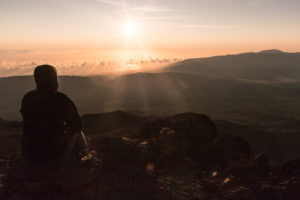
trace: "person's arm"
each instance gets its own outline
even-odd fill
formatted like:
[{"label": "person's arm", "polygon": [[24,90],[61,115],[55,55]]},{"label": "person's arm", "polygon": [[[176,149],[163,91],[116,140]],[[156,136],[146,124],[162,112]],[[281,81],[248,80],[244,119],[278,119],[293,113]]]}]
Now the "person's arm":
[{"label": "person's arm", "polygon": [[70,130],[68,135],[66,135],[66,149],[64,157],[67,158],[68,158],[74,147],[78,139],[81,139],[78,137],[82,137],[83,133],[82,132],[82,124],[81,119],[78,112],[76,107],[74,103],[68,98],[67,100],[66,111],[66,124],[69,130]]},{"label": "person's arm", "polygon": [[20,110],[19,110],[22,116],[22,129],[23,129],[22,133],[22,137],[21,144],[22,154],[21,154],[24,159],[26,159],[27,145],[26,143],[24,134],[25,134],[24,128],[26,125],[26,121],[24,119],[24,113],[26,109],[25,110],[26,106],[26,95],[23,96],[25,97],[23,97]]}]

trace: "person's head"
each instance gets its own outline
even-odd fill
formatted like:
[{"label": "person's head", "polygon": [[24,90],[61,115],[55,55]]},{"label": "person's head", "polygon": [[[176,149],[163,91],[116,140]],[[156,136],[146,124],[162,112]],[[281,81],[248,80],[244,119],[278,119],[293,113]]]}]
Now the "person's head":
[{"label": "person's head", "polygon": [[57,90],[58,86],[57,76],[57,72],[55,67],[50,65],[40,65],[35,68],[34,73],[35,80],[37,87],[38,90],[49,91],[53,91]]}]

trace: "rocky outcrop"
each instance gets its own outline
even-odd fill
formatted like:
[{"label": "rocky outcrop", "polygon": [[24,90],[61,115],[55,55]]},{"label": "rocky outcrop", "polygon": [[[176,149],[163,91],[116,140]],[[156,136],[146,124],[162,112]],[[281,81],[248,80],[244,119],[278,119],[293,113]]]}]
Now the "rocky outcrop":
[{"label": "rocky outcrop", "polygon": [[[83,116],[82,115],[82,119],[84,131],[87,135],[100,134],[101,134],[115,130],[126,129],[137,129],[146,121],[142,118],[122,111],[114,111],[114,112],[98,114],[87,114]],[[132,134],[127,132],[128,135],[131,135],[135,133],[132,133]]]},{"label": "rocky outcrop", "polygon": [[169,128],[173,127],[173,124],[167,119],[155,119],[157,120],[150,121],[144,124],[140,129],[138,137],[146,139],[159,137],[161,132],[164,128]]},{"label": "rocky outcrop", "polygon": [[130,165],[138,168],[145,169],[148,163],[153,162],[158,153],[156,148],[151,142],[135,140],[127,138],[121,137],[114,137],[102,136],[97,150],[103,162],[103,166],[105,171],[112,171],[117,169],[121,167]]},{"label": "rocky outcrop", "polygon": [[295,176],[299,176],[300,178],[300,159],[295,159],[288,161],[281,166],[278,171],[279,171],[280,177],[283,178],[290,178]]},{"label": "rocky outcrop", "polygon": [[[130,122],[122,121],[117,128],[128,126],[139,126],[139,135],[128,134],[131,138],[112,135],[102,134],[113,128],[113,123],[108,124],[107,130],[97,123],[104,123],[106,119],[95,116],[86,117],[87,122],[99,127],[91,132],[99,130],[99,137],[93,137],[95,134],[90,134],[92,146],[100,157],[101,163],[98,167],[99,173],[85,184],[82,184],[74,190],[65,190],[46,194],[47,199],[102,199],[107,200],[130,199],[160,199],[164,200],[171,199],[197,199],[254,200],[276,199],[281,200],[295,200],[300,198],[300,159],[291,160],[276,168],[270,166],[268,157],[263,154],[253,157],[247,140],[241,137],[224,133],[219,134],[213,121],[208,116],[192,113],[185,113],[152,121],[140,121],[136,117],[137,122]],[[70,167],[65,174],[80,174],[82,168]],[[36,174],[40,173],[37,168],[23,168],[21,175],[24,174],[24,169],[29,170],[35,169]],[[76,180],[69,181],[71,186],[75,186]],[[121,119],[123,114],[118,113],[116,118]],[[46,176],[52,180],[53,176]],[[37,199],[41,199],[39,195]]]},{"label": "rocky outcrop", "polygon": [[156,146],[160,153],[156,159],[156,165],[157,169],[167,169],[181,167],[194,167],[194,161],[196,160],[203,145],[214,141],[217,137],[217,132],[216,127],[213,122],[208,116],[194,113],[185,113],[173,116],[163,119],[159,119],[145,123],[141,128],[138,138],[150,141]]},{"label": "rocky outcrop", "polygon": [[193,148],[196,147],[196,148],[204,144],[213,140],[217,137],[217,130],[215,125],[211,118],[205,115],[203,115],[195,113],[185,113],[177,115],[176,115],[169,118],[169,119],[174,125],[174,130],[185,140],[190,140]]},{"label": "rocky outcrop", "polygon": [[144,124],[140,130],[140,134],[139,136],[146,139],[151,138],[159,140],[171,140],[175,142],[173,145],[179,151],[183,153],[192,153],[196,150],[200,148],[204,144],[213,141],[217,136],[217,132],[216,127],[212,120],[208,116],[194,113],[184,113],[182,114],[176,115],[168,118],[155,120]]},{"label": "rocky outcrop", "polygon": [[[262,200],[271,199],[282,200],[286,199],[293,200],[299,199],[300,195],[299,188],[300,190],[300,176],[295,174],[293,177],[288,177],[282,178],[282,169],[285,168],[285,173],[291,173],[297,171],[298,167],[291,167],[286,168],[284,166],[290,165],[290,162],[285,163],[281,167],[273,169],[269,167],[268,160],[263,154],[261,154],[252,159],[239,160],[239,161],[231,163],[227,169],[204,174],[200,177],[199,182],[200,193],[204,199],[224,199],[233,200],[237,199]],[[277,178],[281,176],[281,180]]]}]

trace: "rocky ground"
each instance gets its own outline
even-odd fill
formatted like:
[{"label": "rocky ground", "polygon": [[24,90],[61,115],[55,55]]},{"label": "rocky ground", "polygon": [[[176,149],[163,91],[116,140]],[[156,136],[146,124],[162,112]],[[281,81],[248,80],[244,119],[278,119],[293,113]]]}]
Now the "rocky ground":
[{"label": "rocky ground", "polygon": [[[161,119],[144,121],[138,132],[132,133],[130,138],[106,134],[95,137],[89,134],[91,145],[96,152],[101,161],[101,165],[97,165],[98,174],[89,183],[66,190],[61,189],[54,192],[45,191],[38,194],[26,191],[17,192],[13,186],[8,199],[106,199],[110,200],[131,199],[192,200],[209,200],[213,199],[228,200],[270,200],[292,200],[300,199],[300,159],[291,160],[275,167],[270,165],[268,157],[263,154],[253,156],[247,140],[241,137],[224,133],[220,134],[215,124],[208,116],[192,113],[184,113]],[[0,173],[4,174],[8,160],[3,158],[0,162]],[[74,168],[74,176],[78,175],[80,170]],[[76,179],[71,183],[76,186]]]}]

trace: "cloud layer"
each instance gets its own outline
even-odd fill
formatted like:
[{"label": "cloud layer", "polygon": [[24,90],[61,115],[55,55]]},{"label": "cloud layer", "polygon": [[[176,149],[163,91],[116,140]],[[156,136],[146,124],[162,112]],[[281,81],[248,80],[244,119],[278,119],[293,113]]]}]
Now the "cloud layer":
[{"label": "cloud layer", "polygon": [[[57,70],[60,75],[80,75],[84,76],[93,75],[101,75],[119,73],[128,73],[133,72],[148,71],[150,72],[161,68],[172,63],[180,61],[181,60],[177,58],[171,59],[167,59],[151,58],[147,60],[137,60],[131,59],[124,61],[119,60],[95,62],[67,63],[56,64]],[[13,76],[32,75],[35,67],[42,64],[46,63],[42,61],[30,62],[20,62],[4,60],[0,60],[0,71],[1,77]]]}]

